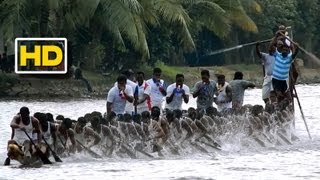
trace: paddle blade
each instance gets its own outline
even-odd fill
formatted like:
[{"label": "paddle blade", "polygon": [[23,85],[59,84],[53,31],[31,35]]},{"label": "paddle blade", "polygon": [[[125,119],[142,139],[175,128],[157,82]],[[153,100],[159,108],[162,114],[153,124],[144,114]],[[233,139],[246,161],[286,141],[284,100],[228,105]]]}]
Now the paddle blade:
[{"label": "paddle blade", "polygon": [[10,159],[11,158],[7,157],[4,163],[5,167],[6,166],[10,165]]},{"label": "paddle blade", "polygon": [[53,154],[53,156],[56,162],[64,162],[55,154]]},{"label": "paddle blade", "polygon": [[43,163],[44,164],[52,164],[52,163],[45,154],[42,153],[41,150],[37,150],[38,155]]}]

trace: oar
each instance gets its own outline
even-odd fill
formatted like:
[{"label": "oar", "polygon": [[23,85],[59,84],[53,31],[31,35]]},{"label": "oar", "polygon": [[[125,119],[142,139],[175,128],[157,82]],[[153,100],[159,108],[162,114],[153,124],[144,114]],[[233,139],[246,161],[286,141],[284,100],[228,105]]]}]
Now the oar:
[{"label": "oar", "polygon": [[135,147],[134,149],[139,152],[151,158],[153,158],[155,157],[150,154],[140,149]]},{"label": "oar", "polygon": [[308,126],[303,112],[300,102],[297,92],[295,88],[295,86],[293,86],[293,89],[295,93],[296,97],[299,107],[303,120],[308,134],[310,141],[312,139],[310,134]]},{"label": "oar", "polygon": [[295,42],[293,41],[288,37],[283,34],[284,33],[279,32],[279,34],[283,36],[292,43],[294,44],[306,54],[311,58],[311,60],[319,65],[320,65],[320,59],[317,57],[312,53],[308,51],[299,45]]},{"label": "oar", "polygon": [[252,136],[252,137],[260,146],[265,147],[266,147],[265,143],[261,140],[255,135]]},{"label": "oar", "polygon": [[64,144],[63,142],[60,136],[61,135],[57,135],[57,136],[59,139],[64,148],[64,151],[68,152],[67,153],[67,155],[70,156],[70,153],[67,151],[66,150],[66,141]]},{"label": "oar", "polygon": [[207,150],[195,142],[191,142],[189,143],[197,149],[204,153],[209,153]]},{"label": "oar", "polygon": [[4,163],[4,166],[6,166],[10,165],[10,159],[11,158],[7,157]]},{"label": "oar", "polygon": [[151,158],[153,158],[155,157],[150,154],[144,151],[143,151],[141,146],[135,146],[134,149],[135,150]]},{"label": "oar", "polygon": [[45,139],[43,135],[43,139],[45,143],[48,147],[52,154],[56,162],[63,162],[58,156],[55,151],[52,150],[52,149]]},{"label": "oar", "polygon": [[82,144],[83,143],[79,142],[80,141],[76,139],[76,142],[83,148],[87,151],[93,156],[96,158],[102,158],[102,156],[101,156],[90,149]]},{"label": "oar", "polygon": [[218,150],[221,151],[222,149],[213,145],[206,142],[202,141],[198,139],[195,141],[197,141],[208,146]]},{"label": "oar", "polygon": [[52,163],[44,153],[38,148],[29,135],[25,130],[23,130],[24,132],[27,136],[32,144],[36,149],[37,154],[40,158],[44,165],[45,164],[52,164]]},{"label": "oar", "polygon": [[212,142],[214,146],[217,146],[215,147],[221,148],[221,145],[219,144],[211,138],[206,134],[204,134],[204,136],[207,140]]},{"label": "oar", "polygon": [[133,152],[128,148],[130,147],[128,147],[124,144],[123,143],[121,147],[127,152],[127,153],[131,158],[136,159],[137,158],[134,152]]},{"label": "oar", "polygon": [[62,139],[61,139],[60,135],[57,135],[61,143],[66,150],[66,143],[63,143]]},{"label": "oar", "polygon": [[246,46],[250,46],[258,43],[266,43],[272,41],[272,39],[266,39],[268,40],[258,41],[252,42],[244,44],[239,45],[232,47],[218,50],[210,52],[209,54],[206,54],[206,56],[214,55],[217,54],[230,51],[233,50],[239,49]]},{"label": "oar", "polygon": [[280,138],[289,145],[293,145],[292,144],[282,133],[279,132],[277,133]]}]

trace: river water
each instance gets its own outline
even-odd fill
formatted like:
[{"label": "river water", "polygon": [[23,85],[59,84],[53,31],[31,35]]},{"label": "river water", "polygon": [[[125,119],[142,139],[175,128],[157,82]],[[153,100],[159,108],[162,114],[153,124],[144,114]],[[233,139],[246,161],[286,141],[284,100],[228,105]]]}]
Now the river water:
[{"label": "river water", "polygon": [[[223,152],[214,152],[211,154],[206,154],[192,153],[182,157],[172,156],[154,160],[145,158],[134,159],[120,158],[111,158],[95,159],[86,154],[77,154],[67,158],[63,158],[64,163],[56,163],[52,165],[46,165],[39,168],[20,168],[18,162],[12,162],[12,166],[4,166],[0,165],[0,179],[66,179],[70,180],[75,179],[163,179],[320,179],[320,135],[318,135],[320,130],[320,85],[305,85],[296,87],[310,131],[313,140],[309,140],[297,103],[296,106],[296,128],[295,133],[301,140],[295,141],[293,145],[286,145],[269,148],[255,147],[244,147],[239,144],[222,145]],[[96,111],[105,112],[105,100],[86,100],[50,101],[0,101],[0,160],[2,164],[6,157],[6,142],[10,138],[11,130],[9,124],[12,118],[18,111],[21,106],[28,106],[32,114],[37,111],[50,112],[55,116],[59,114],[75,119],[83,115],[88,112]],[[262,104],[260,88],[259,89],[247,90],[245,94],[245,103],[256,104]],[[189,105],[184,105],[185,108],[196,105],[192,99]]]}]

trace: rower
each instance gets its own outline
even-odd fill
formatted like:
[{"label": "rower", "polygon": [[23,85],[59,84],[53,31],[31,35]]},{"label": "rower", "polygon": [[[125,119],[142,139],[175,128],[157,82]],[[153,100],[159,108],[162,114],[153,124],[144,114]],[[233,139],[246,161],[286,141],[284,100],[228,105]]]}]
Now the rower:
[{"label": "rower", "polygon": [[137,83],[138,83],[134,90],[134,106],[138,107],[137,108],[137,112],[134,112],[140,114],[144,111],[150,111],[151,109],[150,95],[151,93],[151,87],[145,80],[145,74],[142,72],[137,72],[136,77]]},{"label": "rower", "polygon": [[156,107],[160,108],[160,112],[162,113],[162,108],[163,96],[164,98],[167,94],[166,91],[166,87],[165,83],[163,79],[161,79],[162,71],[160,68],[154,68],[153,72],[153,76],[152,79],[147,80],[147,82],[151,87],[150,99],[151,101],[151,107],[157,106]]},{"label": "rower", "polygon": [[[38,119],[30,115],[29,109],[26,107],[21,107],[19,113],[15,116],[14,117],[10,125],[12,129],[11,140],[9,140],[8,145],[18,143],[16,144],[24,146],[24,155],[28,157],[31,157],[31,152],[35,152],[36,151],[32,151],[31,146],[32,148],[31,143],[26,133],[31,137],[32,137],[33,128],[34,129],[38,136],[38,141],[34,143],[40,143],[42,138],[42,136]],[[13,158],[15,157],[11,157],[9,158]]]},{"label": "rower", "polygon": [[123,115],[125,112],[125,108],[127,101],[130,103],[132,103],[134,98],[133,97],[133,92],[132,87],[126,84],[127,79],[126,76],[122,75],[120,75],[117,79],[117,86],[112,87],[109,91],[107,96],[107,100],[106,109],[108,114],[112,112],[112,111],[116,113],[118,115]]},{"label": "rower", "polygon": [[177,74],[176,77],[176,83],[174,83],[168,86],[167,91],[166,104],[166,108],[167,108],[171,110],[180,109],[181,111],[182,107],[182,101],[186,103],[190,102],[189,101],[189,97],[190,91],[188,86],[184,84],[184,75],[182,74]]},{"label": "rower", "polygon": [[243,73],[241,72],[235,72],[234,77],[234,79],[229,83],[231,87],[232,91],[232,108],[235,110],[239,110],[243,104],[244,96],[244,91],[248,88],[254,88],[255,86],[255,84],[249,81],[245,80],[243,80]]},{"label": "rower", "polygon": [[64,118],[61,124],[57,126],[58,131],[57,132],[57,136],[59,139],[58,143],[57,144],[57,153],[61,154],[63,151],[67,150],[72,153],[74,153],[76,149],[76,142],[74,136],[73,126],[74,126],[71,119],[69,118]]},{"label": "rower", "polygon": [[212,107],[213,105],[215,93],[217,92],[217,88],[216,83],[214,80],[210,80],[210,74],[208,70],[203,70],[202,69],[201,74],[202,81],[197,82],[194,86],[193,93],[193,97],[196,98],[197,98],[197,108],[200,109],[205,110],[209,107]]},{"label": "rower", "polygon": [[[132,88],[132,92],[134,92],[137,85],[135,81],[134,72],[130,69],[128,70],[127,70],[123,72],[122,71],[122,75],[123,75],[127,78],[126,81],[126,85],[128,85]],[[132,115],[134,112],[133,102],[128,101],[126,104],[125,108],[125,112]],[[116,87],[118,86],[118,82],[115,82],[114,86]]]},{"label": "rower", "polygon": [[[45,151],[48,157],[49,155],[49,150],[47,146],[47,144],[50,146],[54,145],[54,149],[56,149],[56,128],[55,124],[52,123],[47,120],[47,115],[43,113],[36,112],[34,115],[39,121],[43,137],[43,141],[41,143],[41,148],[44,153]],[[33,132],[33,140],[37,140],[37,138]],[[47,143],[43,142],[46,141]],[[53,118],[52,119],[53,121]]]},{"label": "rower", "polygon": [[218,75],[217,80],[218,78],[218,82],[217,84],[218,90],[216,94],[218,96],[216,97],[214,102],[217,104],[217,108],[219,112],[226,111],[228,111],[228,109],[232,108],[232,102],[231,104],[232,96],[232,92],[231,88],[227,82],[225,80],[225,76],[223,75]]},{"label": "rower", "polygon": [[82,149],[80,144],[79,143],[79,142],[84,145],[88,144],[86,140],[90,138],[91,137],[95,140],[86,146],[89,148],[95,145],[97,145],[101,140],[101,136],[100,138],[99,134],[89,127],[86,126],[86,122],[87,123],[84,117],[79,117],[77,122],[74,128],[74,133],[75,139],[78,143],[79,144],[77,147],[78,151],[81,151]]}]

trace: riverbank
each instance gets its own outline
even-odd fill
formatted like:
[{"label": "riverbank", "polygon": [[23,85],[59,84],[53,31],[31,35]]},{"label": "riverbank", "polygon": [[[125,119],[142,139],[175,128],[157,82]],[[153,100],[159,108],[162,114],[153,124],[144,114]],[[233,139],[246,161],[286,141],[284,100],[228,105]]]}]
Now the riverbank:
[{"label": "riverbank", "polygon": [[[103,75],[95,72],[83,71],[83,75],[89,82],[93,88],[93,92],[89,93],[85,85],[82,81],[71,78],[69,79],[51,79],[29,78],[23,78],[13,73],[10,74],[0,73],[0,99],[14,99],[18,98],[29,99],[55,99],[78,98],[84,98],[88,97],[95,98],[105,98],[107,92],[114,83],[118,73],[111,73],[107,75]],[[246,65],[242,64],[238,65],[234,65],[209,67],[196,67],[174,66],[169,66],[162,64],[157,64],[163,71],[163,78],[166,82],[167,85],[174,82],[176,73],[182,73],[185,77],[185,83],[191,88],[195,83],[201,79],[200,75],[201,69],[207,69],[210,71],[212,78],[216,74],[224,74],[227,81],[232,80],[235,71],[242,71],[244,74],[244,79],[252,81],[259,87],[261,87],[263,78],[261,65]],[[312,69],[300,67],[300,76],[298,79],[298,84],[305,84],[320,83],[320,69]],[[146,73],[146,77],[150,78],[152,74],[152,68],[147,66],[134,71],[142,71]]]}]

